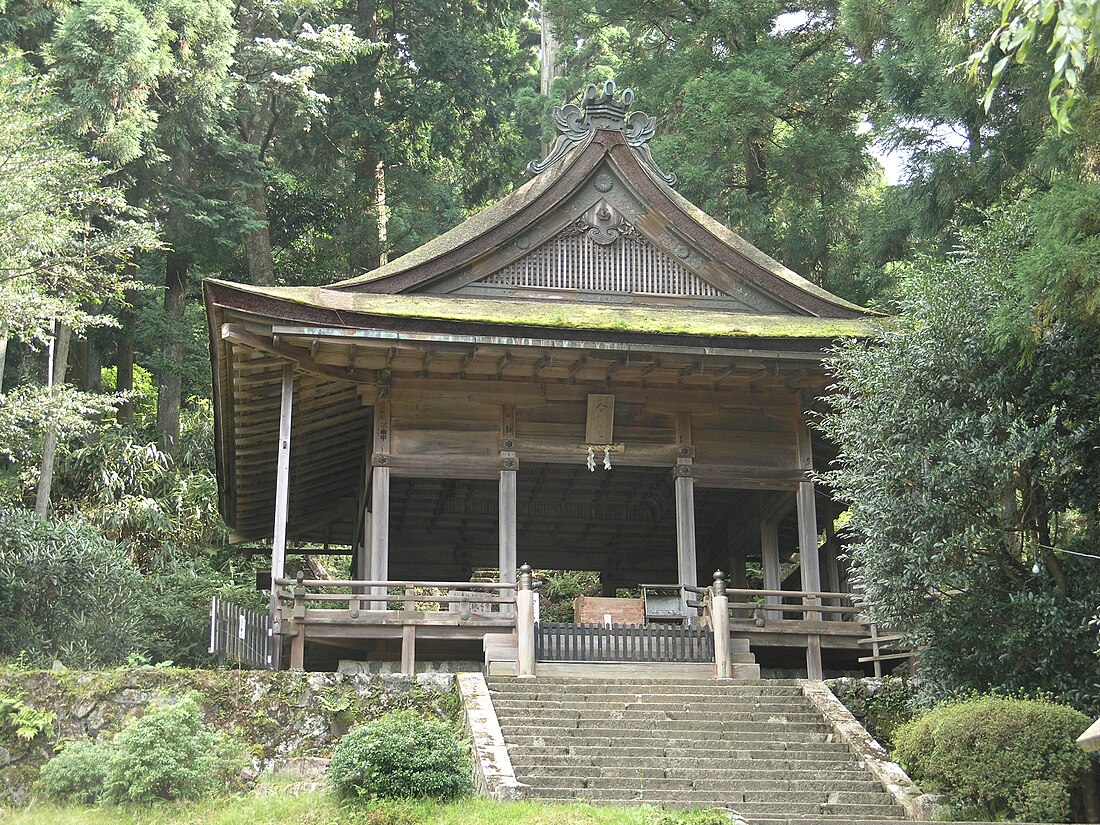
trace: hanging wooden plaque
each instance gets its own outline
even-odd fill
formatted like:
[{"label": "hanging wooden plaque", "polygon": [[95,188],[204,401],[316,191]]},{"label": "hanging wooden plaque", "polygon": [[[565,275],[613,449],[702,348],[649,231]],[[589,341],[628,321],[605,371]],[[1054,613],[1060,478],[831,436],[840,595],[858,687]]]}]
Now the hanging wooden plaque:
[{"label": "hanging wooden plaque", "polygon": [[613,440],[613,424],[615,399],[613,395],[605,394],[589,394],[588,399],[586,426],[586,443],[596,445],[610,445]]}]

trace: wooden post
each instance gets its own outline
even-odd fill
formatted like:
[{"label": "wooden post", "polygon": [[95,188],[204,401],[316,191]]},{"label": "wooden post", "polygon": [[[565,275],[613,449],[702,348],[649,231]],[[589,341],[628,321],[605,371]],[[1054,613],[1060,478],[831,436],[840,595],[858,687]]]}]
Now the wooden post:
[{"label": "wooden post", "polygon": [[416,626],[413,624],[405,624],[402,628],[401,669],[403,675],[409,676],[415,676],[415,656]]},{"label": "wooden post", "polygon": [[731,679],[733,675],[732,663],[731,658],[729,605],[724,574],[719,570],[714,573],[711,596],[711,621],[714,637],[715,679]]},{"label": "wooden post", "polygon": [[305,622],[306,613],[305,598],[306,590],[303,584],[304,574],[300,570],[297,575],[297,582],[293,589],[294,601],[292,611],[292,617],[295,627],[295,632],[291,640],[290,670],[304,670]]},{"label": "wooden post", "polygon": [[[773,520],[762,520],[760,525],[761,535],[762,561],[765,590],[781,590],[782,584],[780,573],[780,564],[778,540],[778,522]],[[779,620],[783,618],[783,612],[769,609],[765,614],[767,618]],[[782,596],[765,596],[765,601],[769,604],[782,604]]]},{"label": "wooden post", "polygon": [[[514,448],[515,430],[515,405],[504,405],[501,409],[501,448],[500,452],[501,466],[499,484],[498,519],[498,549],[499,579],[501,583],[516,583],[517,547],[517,474],[516,470],[518,462]],[[506,614],[511,612],[508,605],[500,605],[500,612]]]},{"label": "wooden post", "polygon": [[516,615],[518,676],[522,678],[532,678],[536,675],[535,664],[534,621],[534,592],[531,566],[525,563],[519,570],[518,587],[516,594]]},{"label": "wooden post", "polygon": [[278,625],[273,641],[273,670],[281,669],[281,637],[282,623],[277,595],[279,586],[275,581],[285,577],[286,535],[288,515],[289,481],[294,381],[292,365],[286,363],[283,367],[280,402],[279,434],[277,448],[276,481],[271,569],[272,585],[270,607],[272,621]]},{"label": "wooden post", "polygon": [[[380,396],[375,407],[374,449],[371,492],[370,547],[370,572],[368,578],[375,581],[388,581],[389,500],[390,496],[390,467],[386,464],[390,450],[390,402],[387,391],[385,396]],[[386,600],[371,602],[371,610],[387,610],[388,606]],[[385,588],[375,587],[371,595],[386,596]]]},{"label": "wooden post", "polygon": [[[806,481],[799,482],[796,501],[798,525],[800,560],[803,591],[821,591],[818,545],[818,532],[814,486],[807,475]],[[798,421],[797,438],[799,468],[808,473],[813,467],[811,433],[804,413]],[[817,681],[823,678],[820,633],[810,633],[807,637],[807,677]],[[808,611],[803,615],[806,621],[821,621],[823,615],[818,611]],[[820,604],[820,600],[806,598],[804,604]]]},{"label": "wooden post", "polygon": [[[695,587],[698,583],[694,505],[694,480],[692,476],[692,437],[691,416],[687,413],[678,413],[676,419],[678,455],[675,470],[675,500],[678,585]],[[687,625],[694,623],[697,611],[686,604],[689,597],[688,591],[681,591],[681,607]]]}]

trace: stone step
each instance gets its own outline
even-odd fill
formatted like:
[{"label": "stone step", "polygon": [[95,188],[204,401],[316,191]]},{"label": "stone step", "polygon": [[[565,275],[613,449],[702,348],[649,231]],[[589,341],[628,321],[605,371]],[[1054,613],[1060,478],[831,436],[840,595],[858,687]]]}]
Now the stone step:
[{"label": "stone step", "polygon": [[517,778],[531,785],[532,798],[628,805],[646,803],[677,807],[717,807],[737,811],[754,825],[787,825],[820,823],[897,822],[905,813],[834,732],[803,693],[799,680],[718,682],[701,679],[649,681],[622,679],[540,679],[532,680],[490,679],[492,697]]},{"label": "stone step", "polygon": [[[641,804],[648,804],[682,808],[693,807],[723,808],[735,811],[753,822],[760,816],[774,817],[780,804],[777,800],[754,802],[737,801],[710,791],[680,791],[658,792],[591,789],[533,789],[530,798],[546,800],[581,800],[594,803],[625,806]],[[899,806],[887,804],[875,805],[810,802],[784,802],[781,808],[786,818],[828,815],[844,822],[870,817],[894,821],[903,820],[905,815]]]},{"label": "stone step", "polygon": [[[772,752],[774,757],[786,759],[820,759],[822,755],[813,747],[802,747],[837,744],[826,739],[806,742],[763,739],[752,740],[741,736],[730,735],[727,739],[710,738],[703,740],[695,738],[673,739],[660,737],[655,739],[629,739],[616,747],[645,748],[655,755],[669,755],[676,758],[697,757],[709,759],[752,759],[752,753]],[[573,752],[583,752],[576,748],[603,748],[605,752],[610,753],[606,737],[585,736],[583,730],[577,729],[575,736],[556,736],[548,734],[533,734],[522,736],[512,736],[505,731],[505,739],[510,747],[567,748]],[[833,753],[836,759],[848,759],[841,753]]]},{"label": "stone step", "polygon": [[744,695],[801,695],[802,691],[798,680],[737,680],[723,681],[695,679],[687,680],[664,679],[657,681],[634,679],[576,678],[541,676],[536,679],[523,679],[503,677],[492,677],[487,681],[491,690],[527,691],[554,690],[564,687],[584,693],[639,691],[662,693],[720,692]]},{"label": "stone step", "polygon": [[676,711],[710,711],[723,714],[735,713],[801,714],[820,717],[819,713],[808,703],[793,702],[788,700],[771,702],[757,701],[739,701],[731,709],[729,701],[714,700],[709,697],[693,698],[678,698],[674,702],[668,695],[650,699],[625,697],[618,700],[610,700],[602,696],[591,698],[576,697],[526,699],[528,698],[493,696],[494,705],[499,713],[506,710],[569,710],[601,713],[607,710],[639,710],[653,712]]},{"label": "stone step", "polygon": [[610,746],[604,744],[578,745],[542,740],[531,736],[528,741],[509,741],[508,746],[515,758],[525,758],[529,761],[542,760],[577,759],[579,764],[598,764],[602,758],[627,761],[652,759],[662,762],[668,761],[697,760],[702,763],[699,767],[736,762],[753,763],[768,760],[788,762],[809,760],[820,765],[856,765],[844,743],[794,743],[776,742],[760,748],[723,750],[718,754],[708,754],[693,744],[675,747],[653,746],[634,744]]},{"label": "stone step", "polygon": [[584,724],[602,721],[644,725],[655,723],[674,729],[680,722],[721,723],[738,723],[824,726],[820,714],[801,711],[795,712],[773,712],[736,709],[725,712],[717,706],[690,709],[650,710],[635,706],[629,707],[619,706],[593,709],[565,708],[523,708],[519,705],[497,706],[497,719],[508,719],[512,724],[521,725],[529,722],[577,722]]},{"label": "stone step", "polygon": [[701,790],[714,789],[742,793],[801,792],[827,795],[831,793],[858,793],[874,795],[880,803],[886,798],[884,792],[878,784],[868,778],[837,779],[829,777],[746,779],[716,771],[694,775],[684,771],[678,776],[661,776],[658,770],[640,770],[631,775],[625,768],[621,774],[616,775],[606,770],[597,775],[557,772],[540,774],[532,770],[524,770],[517,774],[525,782],[537,787],[616,787],[633,788],[682,787]]},{"label": "stone step", "polygon": [[857,775],[870,776],[854,763],[843,762],[822,764],[821,760],[806,759],[801,760],[772,759],[715,761],[698,758],[690,760],[659,757],[607,758],[592,765],[593,760],[587,758],[561,757],[552,757],[541,763],[518,758],[512,760],[515,770],[544,770],[548,772],[552,769],[568,773],[584,773],[597,768],[614,769],[622,768],[627,770],[660,769],[672,764],[687,768],[710,769],[745,778],[758,777],[774,777],[781,773],[797,778],[849,778]]},{"label": "stone step", "polygon": [[539,679],[512,679],[500,678],[488,680],[489,687],[495,687],[500,684],[537,685],[559,685],[563,684],[595,687],[648,684],[666,687],[691,686],[714,687],[738,687],[738,689],[757,689],[772,690],[791,689],[802,692],[802,679],[747,679],[743,681],[718,681],[714,679],[626,679],[605,678],[597,679],[576,679],[569,676],[547,676]]},{"label": "stone step", "polygon": [[843,804],[869,806],[876,805],[890,805],[891,801],[883,791],[811,789],[766,785],[760,788],[753,788],[716,781],[693,781],[657,779],[626,785],[612,781],[588,780],[581,777],[563,777],[560,782],[546,778],[520,776],[519,780],[531,785],[533,795],[553,790],[607,791],[633,795],[679,793],[709,793],[712,799],[724,799],[727,805],[761,802],[808,804]]},{"label": "stone step", "polygon": [[[644,731],[647,743],[658,747],[662,741],[682,739],[697,743],[702,748],[705,743],[731,743],[741,742],[758,745],[781,738],[789,742],[831,742],[832,733],[824,726],[792,725],[744,722],[702,722],[686,721],[668,725],[653,724]],[[621,741],[629,736],[628,729],[614,720],[607,720],[605,724],[580,724],[576,721],[524,720],[520,722],[499,720],[502,727],[523,728],[524,735],[543,737],[561,737],[569,739],[598,737],[606,742],[609,736]],[[720,747],[731,747],[726,744]]]}]

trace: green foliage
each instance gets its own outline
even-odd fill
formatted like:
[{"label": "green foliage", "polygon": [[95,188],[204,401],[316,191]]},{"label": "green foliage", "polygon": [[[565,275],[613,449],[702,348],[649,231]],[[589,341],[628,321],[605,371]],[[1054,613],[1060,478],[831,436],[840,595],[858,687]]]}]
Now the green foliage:
[{"label": "green foliage", "polygon": [[950,256],[924,256],[905,272],[899,322],[886,326],[873,340],[843,344],[831,361],[837,389],[820,427],[840,447],[844,465],[820,476],[850,507],[851,556],[877,618],[907,631],[914,642],[932,644],[925,656],[925,675],[942,694],[964,689],[1047,689],[1083,708],[1097,705],[1098,662],[1079,653],[1096,645],[1088,621],[1100,599],[1093,561],[1059,554],[1061,550],[1096,554],[1100,467],[1095,449],[1100,368],[1097,328],[1065,323],[1049,330],[1025,352],[1003,333],[1002,313],[1028,306],[1019,289],[1020,265],[1036,248],[1025,210],[1006,209],[986,227],[963,231],[960,248]]},{"label": "green foliage", "polygon": [[472,789],[468,750],[446,723],[426,719],[411,711],[397,711],[353,730],[342,739],[334,752],[328,775],[336,793],[343,798],[427,798],[450,799],[467,793]]},{"label": "green foliage", "polygon": [[170,705],[156,709],[129,724],[111,740],[94,744],[80,743],[71,745],[42,768],[40,789],[47,798],[58,801],[133,803],[145,804],[169,800],[193,800],[211,796],[232,786],[247,761],[245,748],[204,722],[201,710],[192,697]]},{"label": "green foliage", "polygon": [[61,752],[42,767],[39,777],[39,790],[46,799],[83,804],[92,804],[104,794],[110,745],[106,743],[71,742]]},{"label": "green foliage", "polygon": [[[1046,50],[1052,57],[1052,76],[1049,83],[1048,98],[1051,114],[1061,129],[1070,129],[1069,111],[1080,95],[1079,85],[1100,47],[1100,5],[1094,0],[1071,0],[1065,3],[1054,0],[1035,0],[1031,2],[1016,0],[992,0],[991,6],[1000,12],[1000,23],[980,49],[970,57],[971,72],[977,73],[979,69],[994,60],[984,100],[988,107],[1010,61],[1026,62],[1033,46],[1046,46]],[[985,8],[971,1],[972,16],[985,15]]]},{"label": "green foliage", "polygon": [[1089,759],[1073,741],[1089,724],[1089,719],[1076,710],[1048,702],[987,696],[943,705],[895,731],[897,759],[918,783],[926,783],[946,794],[960,816],[999,820],[1007,816],[1032,821],[1071,821],[1070,798],[1089,771]]},{"label": "green foliage", "polygon": [[834,694],[867,730],[873,738],[889,750],[893,748],[895,729],[912,720],[917,713],[920,699],[913,685],[907,678],[889,676],[882,679],[842,679],[830,681],[828,685]]},{"label": "green foliage", "polygon": [[0,695],[0,726],[6,726],[14,730],[17,737],[25,741],[29,741],[44,733],[48,735],[52,728],[56,716],[53,712],[42,711],[32,706],[26,704],[18,697]]},{"label": "green foliage", "polygon": [[32,661],[48,664],[58,657],[71,666],[93,667],[117,664],[141,643],[141,630],[137,610],[144,586],[140,573],[127,556],[91,526],[75,518],[62,522],[38,519],[33,513],[11,509],[0,511],[0,654],[11,656],[21,654]]},{"label": "green foliage", "polygon": [[572,622],[574,617],[574,600],[580,596],[597,596],[602,592],[598,573],[591,571],[538,571],[536,576],[542,586],[539,592],[540,618],[545,621]]},{"label": "green foliage", "polygon": [[89,158],[64,142],[62,123],[53,110],[48,85],[31,74],[31,67],[19,56],[0,43],[0,138],[0,238],[0,334],[14,336],[34,346],[44,342],[55,320],[76,330],[111,323],[111,317],[95,311],[103,302],[120,296],[131,283],[121,266],[132,253],[155,246],[151,226],[127,202],[122,191],[107,181],[109,170],[102,162]]}]

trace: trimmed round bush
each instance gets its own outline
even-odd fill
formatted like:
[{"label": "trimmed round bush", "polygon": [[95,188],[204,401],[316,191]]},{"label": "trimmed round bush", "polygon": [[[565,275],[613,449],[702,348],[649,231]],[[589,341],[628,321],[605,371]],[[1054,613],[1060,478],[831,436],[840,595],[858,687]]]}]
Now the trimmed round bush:
[{"label": "trimmed round bush", "polygon": [[448,724],[424,718],[411,711],[395,711],[351,731],[338,743],[328,770],[329,779],[336,793],[342,798],[424,798],[449,799],[472,791],[471,771],[467,749]]},{"label": "trimmed round bush", "polygon": [[895,730],[895,757],[917,782],[931,786],[945,794],[959,815],[994,820],[1009,818],[1031,821],[1070,822],[1073,796],[1090,770],[1090,760],[1075,744],[1076,737],[1091,724],[1089,719],[1074,709],[1046,701],[987,696],[943,705]]}]

